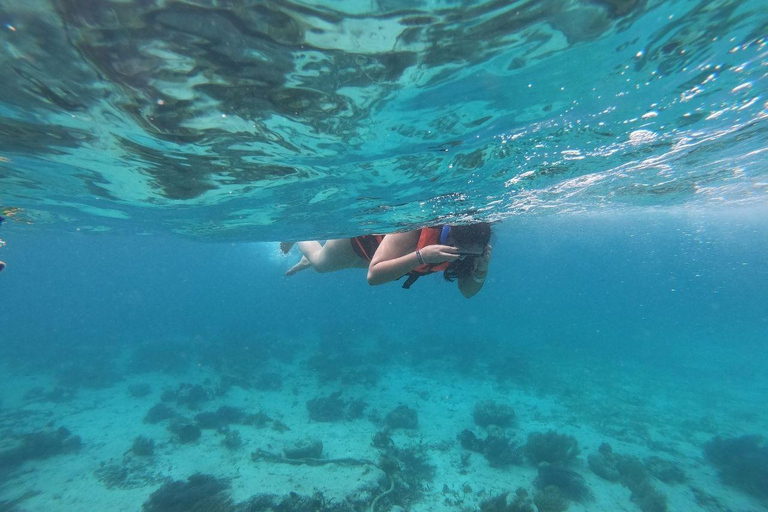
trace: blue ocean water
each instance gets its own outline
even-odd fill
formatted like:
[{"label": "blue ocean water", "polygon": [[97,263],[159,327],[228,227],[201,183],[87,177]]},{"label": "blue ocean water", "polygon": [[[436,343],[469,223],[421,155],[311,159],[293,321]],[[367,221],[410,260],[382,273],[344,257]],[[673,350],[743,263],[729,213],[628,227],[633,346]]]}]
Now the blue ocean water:
[{"label": "blue ocean water", "polygon": [[[0,510],[253,510],[641,510],[768,510],[768,373],[768,167],[766,163],[768,11],[762,1],[680,1],[360,2],[79,2],[59,0],[48,3],[4,2],[0,119],[0,259],[8,265],[0,274]],[[300,254],[280,254],[276,241],[336,238],[474,221],[493,221],[493,260],[481,293],[468,300],[440,275],[425,277],[408,290],[395,283],[371,288],[362,269],[283,276]],[[289,447],[306,439],[323,441],[322,453],[291,459]],[[152,456],[137,449],[139,437],[152,442]],[[495,421],[481,420],[490,400]],[[418,415],[418,428],[397,420]],[[515,421],[504,421],[505,406],[514,409]]]}]

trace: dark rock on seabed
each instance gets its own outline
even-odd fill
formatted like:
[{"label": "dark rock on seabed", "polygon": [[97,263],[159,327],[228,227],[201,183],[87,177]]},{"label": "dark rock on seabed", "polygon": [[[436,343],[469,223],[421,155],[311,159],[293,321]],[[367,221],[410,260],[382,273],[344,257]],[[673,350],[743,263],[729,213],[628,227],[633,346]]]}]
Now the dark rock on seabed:
[{"label": "dark rock on seabed", "polygon": [[322,457],[323,449],[323,444],[321,440],[317,439],[303,439],[283,448],[286,459],[292,459],[313,458],[318,459]]}]

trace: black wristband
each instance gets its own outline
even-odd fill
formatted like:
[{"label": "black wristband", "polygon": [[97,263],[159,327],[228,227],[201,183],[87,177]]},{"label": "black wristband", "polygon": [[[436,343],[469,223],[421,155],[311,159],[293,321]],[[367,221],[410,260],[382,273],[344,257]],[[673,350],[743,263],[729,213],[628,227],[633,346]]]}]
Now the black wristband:
[{"label": "black wristband", "polygon": [[419,250],[416,251],[417,258],[419,262],[420,265],[424,265],[425,263]]}]

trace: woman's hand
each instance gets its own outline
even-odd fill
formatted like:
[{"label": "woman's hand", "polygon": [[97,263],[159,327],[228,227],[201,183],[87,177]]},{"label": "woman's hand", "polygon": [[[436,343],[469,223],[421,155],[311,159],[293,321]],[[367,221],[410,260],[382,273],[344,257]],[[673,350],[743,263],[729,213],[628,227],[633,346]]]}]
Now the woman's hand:
[{"label": "woman's hand", "polygon": [[491,253],[492,247],[489,243],[485,248],[482,255],[475,257],[475,266],[473,272],[478,273],[487,273],[489,265],[491,258]]},{"label": "woman's hand", "polygon": [[439,264],[448,261],[453,261],[459,258],[458,250],[456,247],[445,245],[429,245],[419,250],[424,264]]}]

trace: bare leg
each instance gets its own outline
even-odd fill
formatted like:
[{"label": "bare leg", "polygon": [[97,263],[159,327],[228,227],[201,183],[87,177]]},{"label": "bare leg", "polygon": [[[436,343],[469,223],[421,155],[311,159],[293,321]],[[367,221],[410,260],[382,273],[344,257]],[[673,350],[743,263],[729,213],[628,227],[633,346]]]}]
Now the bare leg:
[{"label": "bare leg", "polygon": [[299,249],[312,267],[318,272],[324,273],[336,271],[349,268],[364,267],[368,267],[368,262],[358,256],[353,250],[349,239],[337,239],[333,240],[328,240],[324,246],[315,241],[298,242]]},{"label": "bare leg", "polygon": [[293,275],[298,272],[306,269],[311,267],[311,263],[309,261],[306,257],[302,256],[301,261],[296,264],[289,269],[285,274],[287,276]]},{"label": "bare leg", "polygon": [[[300,261],[289,269],[285,274],[286,276],[290,276],[313,266],[310,260],[307,256],[309,254],[314,255],[322,252],[323,247],[318,241],[307,241],[299,243],[299,247],[303,255]],[[281,249],[286,253],[291,249],[294,243],[287,244],[281,243]]]}]

